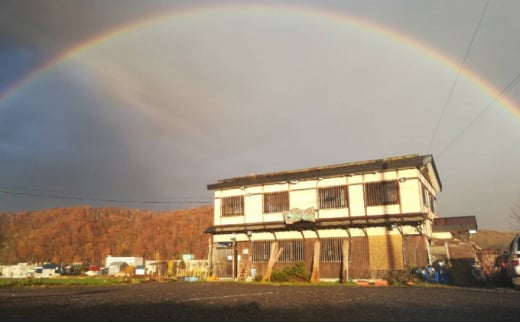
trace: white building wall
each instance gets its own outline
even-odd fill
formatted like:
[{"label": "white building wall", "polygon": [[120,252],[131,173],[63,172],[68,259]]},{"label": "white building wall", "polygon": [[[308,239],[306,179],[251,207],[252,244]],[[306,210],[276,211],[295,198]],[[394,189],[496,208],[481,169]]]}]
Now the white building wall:
[{"label": "white building wall", "polygon": [[422,199],[421,197],[422,191],[419,179],[413,178],[399,183],[400,191],[400,197],[402,208],[402,213],[416,213],[423,212],[422,207]]},{"label": "white building wall", "polygon": [[349,186],[349,190],[350,216],[363,216],[366,214],[364,198],[364,189],[362,184],[354,184]]},{"label": "white building wall", "polygon": [[31,265],[27,263],[19,263],[15,265],[10,265],[2,266],[1,270],[1,274],[2,274],[0,277],[7,278],[25,278],[29,276],[30,275],[34,274],[36,267],[35,265]]},{"label": "white building wall", "polygon": [[264,222],[263,215],[263,195],[260,193],[249,193],[244,197],[245,217],[245,223],[257,223]]},{"label": "white building wall", "polygon": [[317,208],[316,187],[309,189],[301,189],[294,191],[289,192],[290,206],[291,209],[294,208],[306,209],[312,207]]},{"label": "white building wall", "polygon": [[[295,208],[305,209],[311,207],[318,209],[318,188],[343,185],[348,185],[349,195],[349,208],[339,209],[319,209],[316,214],[320,219],[329,218],[365,216],[373,216],[387,214],[416,213],[429,212],[429,207],[423,204],[422,191],[422,184],[426,186],[431,194],[435,196],[434,190],[418,169],[408,169],[404,170],[393,170],[347,176],[341,176],[301,181],[297,181],[219,190],[215,191],[214,225],[226,225],[285,221],[282,212],[263,214],[263,194],[267,193],[285,191],[289,190],[290,209]],[[398,180],[399,184],[400,204],[366,207],[364,199],[364,183],[387,181]],[[244,216],[221,216],[221,197],[244,196]]]}]

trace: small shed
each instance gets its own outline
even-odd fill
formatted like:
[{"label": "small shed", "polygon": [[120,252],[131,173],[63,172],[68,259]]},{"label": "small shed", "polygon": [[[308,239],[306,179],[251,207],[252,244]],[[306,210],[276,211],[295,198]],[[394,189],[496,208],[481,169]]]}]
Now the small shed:
[{"label": "small shed", "polygon": [[126,262],[112,262],[108,267],[108,274],[111,275],[115,275],[123,271],[128,265]]}]

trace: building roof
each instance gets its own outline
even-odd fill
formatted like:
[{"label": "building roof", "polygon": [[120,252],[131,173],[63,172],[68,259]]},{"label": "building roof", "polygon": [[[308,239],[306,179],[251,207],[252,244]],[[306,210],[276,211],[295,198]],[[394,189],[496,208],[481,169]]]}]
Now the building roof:
[{"label": "building roof", "polygon": [[255,174],[246,176],[220,180],[216,183],[207,185],[208,190],[238,187],[249,185],[273,183],[335,176],[342,175],[354,175],[372,172],[398,169],[415,168],[419,169],[433,186],[440,192],[442,187],[432,155],[422,155],[414,154],[404,156],[394,157],[333,165],[293,170],[261,174],[259,175]]},{"label": "building roof", "polygon": [[433,224],[433,229],[432,227],[433,232],[462,232],[472,230],[477,230],[477,224],[476,217],[472,215],[472,216],[447,217],[443,218],[435,218]]},{"label": "building roof", "polygon": [[120,267],[124,265],[126,266],[129,265],[125,262],[121,261],[116,261],[118,262],[113,262],[109,264],[109,267],[116,266]]}]

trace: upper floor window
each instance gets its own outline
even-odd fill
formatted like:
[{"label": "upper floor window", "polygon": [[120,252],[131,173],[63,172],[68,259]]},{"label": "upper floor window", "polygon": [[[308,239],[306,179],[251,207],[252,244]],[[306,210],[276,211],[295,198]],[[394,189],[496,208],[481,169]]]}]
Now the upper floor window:
[{"label": "upper floor window", "polygon": [[435,213],[436,211],[436,200],[434,196],[434,195],[431,194],[430,197],[430,208],[432,213]]},{"label": "upper floor window", "polygon": [[335,186],[333,187],[329,187],[319,188],[318,192],[319,198],[319,208],[323,209],[342,208],[348,208],[348,186]]},{"label": "upper floor window", "polygon": [[365,190],[365,202],[366,206],[388,205],[393,204],[399,204],[399,189],[397,181],[386,181],[384,182],[368,183],[364,184]]},{"label": "upper floor window", "polygon": [[429,193],[427,188],[423,186],[423,200],[424,206],[428,208],[430,203],[430,200]]},{"label": "upper floor window", "polygon": [[226,197],[222,198],[221,212],[222,216],[244,215],[244,196],[232,196],[230,197]]},{"label": "upper floor window", "polygon": [[264,213],[272,213],[281,212],[289,210],[289,191],[282,191],[284,192],[264,193]]}]

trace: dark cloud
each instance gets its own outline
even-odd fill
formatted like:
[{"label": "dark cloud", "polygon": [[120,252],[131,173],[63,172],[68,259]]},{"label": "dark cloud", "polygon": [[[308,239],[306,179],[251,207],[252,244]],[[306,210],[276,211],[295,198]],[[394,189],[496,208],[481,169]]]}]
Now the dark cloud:
[{"label": "dark cloud", "polygon": [[[0,187],[16,192],[35,192],[42,197],[0,194],[0,210],[20,210],[79,204],[117,204],[99,201],[43,198],[51,194],[119,200],[211,200],[205,185],[222,178],[415,153],[431,153],[425,151],[457,71],[410,44],[344,21],[326,19],[326,15],[292,15],[269,6],[271,11],[213,11],[145,26],[98,44],[57,63],[0,99]],[[520,161],[515,139],[520,137],[518,124],[498,103],[446,151],[442,151],[492,98],[462,74],[432,148],[445,190],[438,199],[442,216],[477,214],[480,226],[503,227],[509,203],[515,201],[515,185],[520,179],[515,167]],[[98,34],[157,13],[164,13],[189,4],[169,1],[19,1],[0,2],[0,89],[8,87],[36,66]],[[337,14],[341,10],[356,17],[369,18],[388,28],[398,28],[460,60],[482,7],[470,1],[450,5],[428,2],[379,1],[344,2],[308,2]],[[468,67],[486,72],[499,89],[518,71],[516,38],[498,40],[503,31],[517,25],[510,21],[502,25],[495,19],[503,4],[511,18],[513,4],[492,2],[482,31],[468,60]],[[124,204],[131,207],[176,208],[187,204]],[[518,98],[517,88],[508,95]],[[495,213],[503,221],[496,224]]]}]

